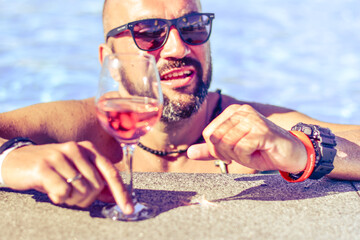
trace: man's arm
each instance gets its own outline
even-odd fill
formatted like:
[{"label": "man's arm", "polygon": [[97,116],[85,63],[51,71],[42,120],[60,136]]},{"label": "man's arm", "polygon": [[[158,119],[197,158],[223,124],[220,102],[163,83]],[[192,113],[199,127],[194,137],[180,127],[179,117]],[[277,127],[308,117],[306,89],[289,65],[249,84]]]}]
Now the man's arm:
[{"label": "man's arm", "polygon": [[6,139],[10,139],[16,137],[28,137],[37,144],[56,143],[62,143],[70,141],[80,142],[81,141],[89,141],[93,143],[99,151],[112,161],[117,161],[121,155],[121,149],[118,144],[110,135],[105,132],[98,122],[96,115],[95,103],[93,98],[83,100],[67,101],[61,101],[38,104],[8,112],[0,114],[0,143],[5,142]]},{"label": "man's arm", "polygon": [[279,170],[296,173],[301,171],[305,168],[307,156],[304,145],[295,137],[291,135],[288,131],[293,126],[299,122],[318,125],[329,128],[336,134],[337,146],[338,151],[334,163],[334,169],[329,176],[335,178],[348,180],[353,179],[360,180],[360,126],[335,124],[318,121],[298,112],[280,107],[273,106],[254,103],[247,103],[224,99],[230,104],[235,104],[226,108],[226,110],[207,126],[203,133],[206,144],[195,145],[189,148],[188,153],[189,158],[201,160],[215,158],[230,162],[235,161],[245,166],[259,170]]},{"label": "man's arm", "polygon": [[0,114],[0,137],[7,139],[19,136],[25,136],[40,144],[45,143],[63,142],[70,141],[92,140],[96,136],[89,129],[98,128],[95,112],[95,108],[92,99],[85,99],[87,100],[75,101],[62,101],[38,104],[12,111]]},{"label": "man's arm", "polygon": [[279,126],[287,130],[299,122],[302,122],[310,124],[314,124],[331,129],[336,136],[337,147],[336,145],[337,153],[334,162],[334,169],[328,176],[332,178],[347,180],[360,180],[360,125],[354,125],[338,124],[321,121],[319,121],[299,112],[278,107],[266,105],[257,105],[258,109],[267,115],[267,118]]},{"label": "man's arm", "polygon": [[[39,145],[22,147],[9,153],[3,161],[1,171],[4,182],[8,187],[18,190],[34,189],[46,193],[53,202],[59,204],[64,203],[84,207],[88,206],[97,198],[108,202],[112,197],[126,213],[131,213],[133,209],[131,201],[123,185],[118,172],[113,164],[114,160],[122,159],[119,144],[102,130],[97,121],[94,104],[92,98],[81,101],[68,101],[39,104],[9,112],[0,114],[0,144],[14,137],[28,137]],[[82,177],[73,183],[67,181],[80,173]],[[104,182],[105,180],[113,196],[108,196]]]}]

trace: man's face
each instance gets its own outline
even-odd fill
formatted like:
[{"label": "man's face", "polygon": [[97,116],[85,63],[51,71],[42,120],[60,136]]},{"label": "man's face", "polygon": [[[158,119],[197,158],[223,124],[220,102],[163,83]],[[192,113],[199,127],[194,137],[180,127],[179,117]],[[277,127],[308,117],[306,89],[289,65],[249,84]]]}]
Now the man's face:
[{"label": "man's face", "polygon": [[[160,75],[164,97],[164,107],[162,119],[163,122],[175,122],[189,117],[199,109],[207,94],[211,79],[211,64],[210,47],[209,42],[196,46],[189,45],[183,42],[174,25],[170,30],[169,36],[167,41],[163,47],[157,50],[148,52],[154,56],[156,60]],[[177,18],[192,12],[201,12],[199,0],[178,0],[174,1],[164,0],[108,0],[108,7],[105,12],[105,24],[104,22],[105,33],[112,29],[132,21],[151,18],[157,18],[172,19]],[[126,31],[114,38],[109,38],[108,43],[114,52],[140,52],[133,40],[130,31]]]}]

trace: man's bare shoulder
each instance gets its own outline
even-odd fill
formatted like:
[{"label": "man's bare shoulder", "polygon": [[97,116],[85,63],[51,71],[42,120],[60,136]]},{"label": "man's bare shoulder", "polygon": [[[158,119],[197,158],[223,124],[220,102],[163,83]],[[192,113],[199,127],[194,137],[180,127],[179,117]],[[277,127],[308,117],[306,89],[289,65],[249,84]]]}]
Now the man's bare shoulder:
[{"label": "man's bare shoulder", "polygon": [[[246,104],[251,106],[257,111],[264,116],[275,123],[285,128],[289,128],[294,125],[298,122],[302,121],[306,122],[313,121],[313,119],[304,114],[294,110],[284,107],[256,102],[246,101],[239,100],[231,96],[222,93],[222,108],[224,109],[229,106],[235,104],[243,105]],[[210,98],[215,98],[216,93],[209,93]]]},{"label": "man's bare shoulder", "polygon": [[[240,100],[228,95],[224,94],[222,94],[222,105],[223,109],[231,105],[236,104],[242,105],[246,104],[251,106],[258,111],[258,112],[267,117],[271,116],[273,114],[281,114],[285,113],[294,112],[295,111],[284,107],[283,107],[267,104],[260,103],[256,102],[244,101]],[[210,98],[216,98],[217,93],[212,92],[210,93],[209,94]]]},{"label": "man's bare shoulder", "polygon": [[[360,128],[356,125],[344,125],[320,121],[298,111],[284,107],[261,103],[256,102],[244,101],[239,100],[231,96],[222,93],[222,110],[229,106],[233,104],[239,104],[241,105],[246,104],[251,106],[257,111],[264,116],[276,124],[286,129],[289,129],[293,126],[299,122],[303,122],[307,123],[320,125],[324,127],[327,127],[337,132],[342,131],[346,131]],[[211,92],[213,93],[209,93],[209,97],[215,101],[214,99],[217,99],[217,93]]]}]

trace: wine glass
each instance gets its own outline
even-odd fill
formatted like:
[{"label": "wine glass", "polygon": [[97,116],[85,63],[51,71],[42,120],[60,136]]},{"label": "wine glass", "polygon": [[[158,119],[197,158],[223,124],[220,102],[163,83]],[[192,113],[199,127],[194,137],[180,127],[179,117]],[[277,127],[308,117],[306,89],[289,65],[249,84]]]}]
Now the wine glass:
[{"label": "wine glass", "polygon": [[140,137],[146,134],[157,122],[161,115],[163,104],[163,100],[159,74],[156,65],[155,58],[151,55],[143,53],[120,53],[109,55],[105,58],[103,63],[99,81],[98,91],[95,99],[98,119],[103,128],[117,140],[123,149],[123,159],[120,165],[122,166],[120,173],[126,187],[133,200],[135,210],[133,214],[127,215],[123,213],[118,205],[109,205],[104,207],[102,211],[103,215],[114,220],[133,221],[148,219],[155,216],[157,210],[155,206],[149,206],[143,203],[137,201],[133,188],[133,181],[132,158],[134,149],[138,142]]}]

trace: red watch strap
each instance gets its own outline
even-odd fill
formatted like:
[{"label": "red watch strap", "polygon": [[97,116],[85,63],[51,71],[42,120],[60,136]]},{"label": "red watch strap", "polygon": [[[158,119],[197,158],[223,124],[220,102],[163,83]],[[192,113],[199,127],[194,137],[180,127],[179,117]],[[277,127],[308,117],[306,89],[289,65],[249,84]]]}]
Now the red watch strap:
[{"label": "red watch strap", "polygon": [[314,170],[316,158],[314,147],[311,141],[308,136],[304,133],[299,131],[290,131],[290,133],[299,139],[304,145],[306,149],[307,153],[307,163],[302,175],[297,179],[292,179],[294,178],[290,177],[289,173],[283,171],[279,171],[281,175],[286,181],[291,182],[301,182],[305,180],[310,177],[310,176]]}]

